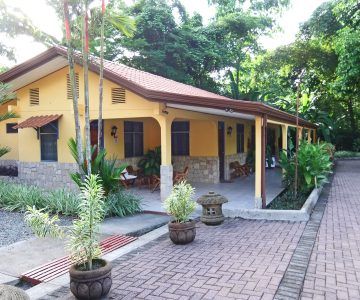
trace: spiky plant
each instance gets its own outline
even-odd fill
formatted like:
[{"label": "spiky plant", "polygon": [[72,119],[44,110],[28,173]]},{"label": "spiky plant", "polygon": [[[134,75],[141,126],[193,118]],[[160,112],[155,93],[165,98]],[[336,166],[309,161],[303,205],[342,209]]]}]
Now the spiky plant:
[{"label": "spiky plant", "polygon": [[[73,224],[68,233],[70,237],[67,248],[70,252],[71,260],[76,264],[83,264],[85,270],[92,270],[93,266],[92,262],[101,255],[100,245],[98,240],[99,232],[99,225],[103,219],[105,214],[103,198],[104,194],[101,182],[98,176],[93,174],[85,177],[84,183],[81,188],[79,207],[79,218],[73,222]],[[37,236],[42,237],[48,236],[55,237],[60,237],[65,235],[64,231],[57,223],[59,220],[57,216],[50,218],[47,212],[29,207],[25,216],[25,220]]]}]

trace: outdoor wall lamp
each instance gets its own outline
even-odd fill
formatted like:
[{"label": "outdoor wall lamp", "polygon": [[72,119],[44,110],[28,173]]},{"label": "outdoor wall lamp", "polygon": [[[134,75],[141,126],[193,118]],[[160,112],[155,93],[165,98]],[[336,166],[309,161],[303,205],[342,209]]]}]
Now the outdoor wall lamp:
[{"label": "outdoor wall lamp", "polygon": [[229,135],[229,137],[232,133],[233,129],[230,125],[227,129],[227,135]]},{"label": "outdoor wall lamp", "polygon": [[111,131],[111,135],[115,140],[117,137],[116,133],[117,135],[117,130],[118,128],[114,125],[113,127],[112,125]]}]

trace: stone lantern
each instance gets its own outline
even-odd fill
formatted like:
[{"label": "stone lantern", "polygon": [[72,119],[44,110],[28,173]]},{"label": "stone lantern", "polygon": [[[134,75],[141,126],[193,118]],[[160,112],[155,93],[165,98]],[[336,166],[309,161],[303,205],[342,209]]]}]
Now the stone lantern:
[{"label": "stone lantern", "polygon": [[207,225],[217,225],[221,224],[224,220],[224,216],[222,212],[222,204],[226,203],[229,201],[225,197],[212,191],[209,192],[209,193],[200,197],[197,201],[198,204],[202,205],[203,209],[203,212],[201,217],[201,221]]}]

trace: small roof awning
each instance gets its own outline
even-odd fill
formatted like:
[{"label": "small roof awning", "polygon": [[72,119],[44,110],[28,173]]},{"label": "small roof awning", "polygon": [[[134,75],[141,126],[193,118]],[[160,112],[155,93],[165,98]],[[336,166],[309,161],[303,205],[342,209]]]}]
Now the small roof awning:
[{"label": "small roof awning", "polygon": [[32,128],[36,129],[44,126],[54,121],[59,119],[62,115],[61,114],[59,115],[53,115],[35,116],[31,117],[13,127],[15,129]]}]

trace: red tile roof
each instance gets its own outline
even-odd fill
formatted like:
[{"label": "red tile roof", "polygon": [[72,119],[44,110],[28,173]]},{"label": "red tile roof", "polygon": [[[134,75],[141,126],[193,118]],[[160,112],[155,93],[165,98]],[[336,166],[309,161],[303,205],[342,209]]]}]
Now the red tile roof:
[{"label": "red tile roof", "polygon": [[[117,63],[105,60],[104,65],[104,77],[109,80],[149,100],[166,103],[172,103],[184,105],[205,107],[209,108],[225,110],[260,116],[266,115],[271,119],[291,124],[296,124],[296,117],[286,112],[282,111],[260,102],[253,101],[235,100],[188,85],[181,83],[156,75]],[[39,55],[1,74],[0,75],[0,81],[4,82],[8,82],[50,61],[59,56],[67,58],[67,49],[63,47],[57,46],[51,48]],[[99,59],[91,56],[89,69],[94,72],[99,73]],[[299,125],[312,128],[317,126],[303,119],[299,118]],[[82,59],[80,54],[76,52],[75,59],[76,63],[82,65]]]},{"label": "red tile roof", "polygon": [[57,120],[63,115],[46,115],[42,116],[34,116],[29,118],[15,126],[12,128],[16,129],[21,128],[19,129],[26,128],[36,128],[36,129],[46,125],[52,122],[53,121]]}]

